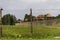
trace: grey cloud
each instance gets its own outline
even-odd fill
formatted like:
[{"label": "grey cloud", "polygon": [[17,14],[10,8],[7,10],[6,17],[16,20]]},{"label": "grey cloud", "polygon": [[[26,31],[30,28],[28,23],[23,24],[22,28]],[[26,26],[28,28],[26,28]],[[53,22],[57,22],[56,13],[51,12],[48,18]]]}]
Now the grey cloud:
[{"label": "grey cloud", "polygon": [[[40,10],[38,11],[38,9],[53,9],[51,8],[56,9],[60,9],[60,0],[49,0],[45,2],[40,2],[30,3],[24,2],[21,0],[0,0],[0,8],[1,6],[4,10],[3,11],[3,15],[5,15],[7,13],[15,14],[17,18],[19,18],[23,19],[24,18],[24,14],[27,14],[25,13],[29,14],[29,10],[30,8],[35,9],[37,9],[38,12],[36,12],[34,10],[33,15],[37,15],[38,15],[42,13],[46,13],[51,12],[51,14],[56,15],[60,13],[60,10],[56,11],[44,10],[45,11]],[[22,11],[21,12],[21,10],[22,10]],[[37,13],[38,13],[39,14],[37,14]]]}]

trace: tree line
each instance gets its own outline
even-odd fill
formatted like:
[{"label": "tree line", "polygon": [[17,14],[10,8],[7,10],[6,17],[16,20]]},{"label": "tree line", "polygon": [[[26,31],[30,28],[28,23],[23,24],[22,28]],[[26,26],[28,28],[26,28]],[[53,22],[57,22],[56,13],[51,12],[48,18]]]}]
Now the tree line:
[{"label": "tree line", "polygon": [[[31,19],[30,20],[30,15],[26,14],[25,13],[24,20],[25,21],[29,22]],[[53,15],[52,18],[53,19],[60,19],[60,13],[59,15],[54,17]],[[46,20],[47,16],[47,14],[44,15],[44,20]],[[36,20],[35,19],[34,20],[35,16],[32,16],[32,21]]]},{"label": "tree line", "polygon": [[[17,24],[17,20],[16,16],[9,14],[7,14],[3,16],[2,19],[2,24],[5,25],[15,25],[16,22]],[[30,16],[31,15],[25,14],[24,17],[24,22],[30,22],[31,21]],[[60,13],[58,16],[54,17],[54,19],[60,19]],[[34,21],[35,16],[32,16],[32,21]],[[44,21],[46,19],[46,15],[44,15]],[[18,20],[19,20],[19,19],[18,18]]]}]

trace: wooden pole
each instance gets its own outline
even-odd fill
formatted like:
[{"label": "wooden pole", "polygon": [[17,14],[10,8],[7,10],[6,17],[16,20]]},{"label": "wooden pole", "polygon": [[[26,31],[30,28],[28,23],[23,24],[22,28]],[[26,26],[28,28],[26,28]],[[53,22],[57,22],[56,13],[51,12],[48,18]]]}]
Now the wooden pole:
[{"label": "wooden pole", "polygon": [[3,9],[1,7],[0,12],[0,37],[2,37],[2,11]]},{"label": "wooden pole", "polygon": [[30,28],[31,36],[33,35],[33,31],[32,20],[32,9],[30,9],[30,14],[31,24]]}]

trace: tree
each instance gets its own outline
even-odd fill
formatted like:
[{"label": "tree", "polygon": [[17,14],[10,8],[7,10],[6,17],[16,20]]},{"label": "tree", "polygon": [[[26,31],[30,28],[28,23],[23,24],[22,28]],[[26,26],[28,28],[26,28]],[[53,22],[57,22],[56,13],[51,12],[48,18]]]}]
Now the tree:
[{"label": "tree", "polygon": [[56,19],[56,24],[60,23],[60,14],[57,16],[56,17],[57,21]]},{"label": "tree", "polygon": [[57,16],[55,17],[58,19],[60,19],[60,14]]},{"label": "tree", "polygon": [[[26,14],[25,13],[24,21],[26,21],[30,22],[31,20],[30,15]],[[34,21],[35,16],[32,16],[32,21]]]},{"label": "tree", "polygon": [[15,16],[10,14],[7,14],[3,16],[2,19],[2,24],[5,25],[15,25],[16,19],[16,17]]},{"label": "tree", "polygon": [[30,15],[26,14],[25,13],[24,21],[30,21]]},{"label": "tree", "polygon": [[44,15],[44,20],[46,20],[47,16],[47,14]]}]

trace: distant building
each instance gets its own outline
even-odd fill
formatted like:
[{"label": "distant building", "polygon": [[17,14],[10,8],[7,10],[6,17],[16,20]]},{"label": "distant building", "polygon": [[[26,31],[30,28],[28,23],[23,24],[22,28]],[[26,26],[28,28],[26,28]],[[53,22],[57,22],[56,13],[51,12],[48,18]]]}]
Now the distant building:
[{"label": "distant building", "polygon": [[54,17],[50,14],[52,13],[48,13],[46,16],[47,20],[53,19]]},{"label": "distant building", "polygon": [[22,24],[22,20],[20,19],[18,19],[16,23],[16,25],[20,25],[21,22]]},{"label": "distant building", "polygon": [[17,23],[21,23],[22,21],[23,20],[19,19],[18,18]]},{"label": "distant building", "polygon": [[[45,15],[39,15],[33,19],[36,20],[40,21],[45,19]],[[48,20],[53,19],[55,18],[50,14],[52,13],[48,13],[47,15],[46,13],[46,19],[50,19]]]},{"label": "distant building", "polygon": [[44,20],[44,15],[39,15],[33,19],[36,21]]},{"label": "distant building", "polygon": [[53,16],[49,13],[48,12],[47,17],[51,17]]},{"label": "distant building", "polygon": [[37,20],[43,20],[44,19],[44,15],[38,15],[37,18]]}]

